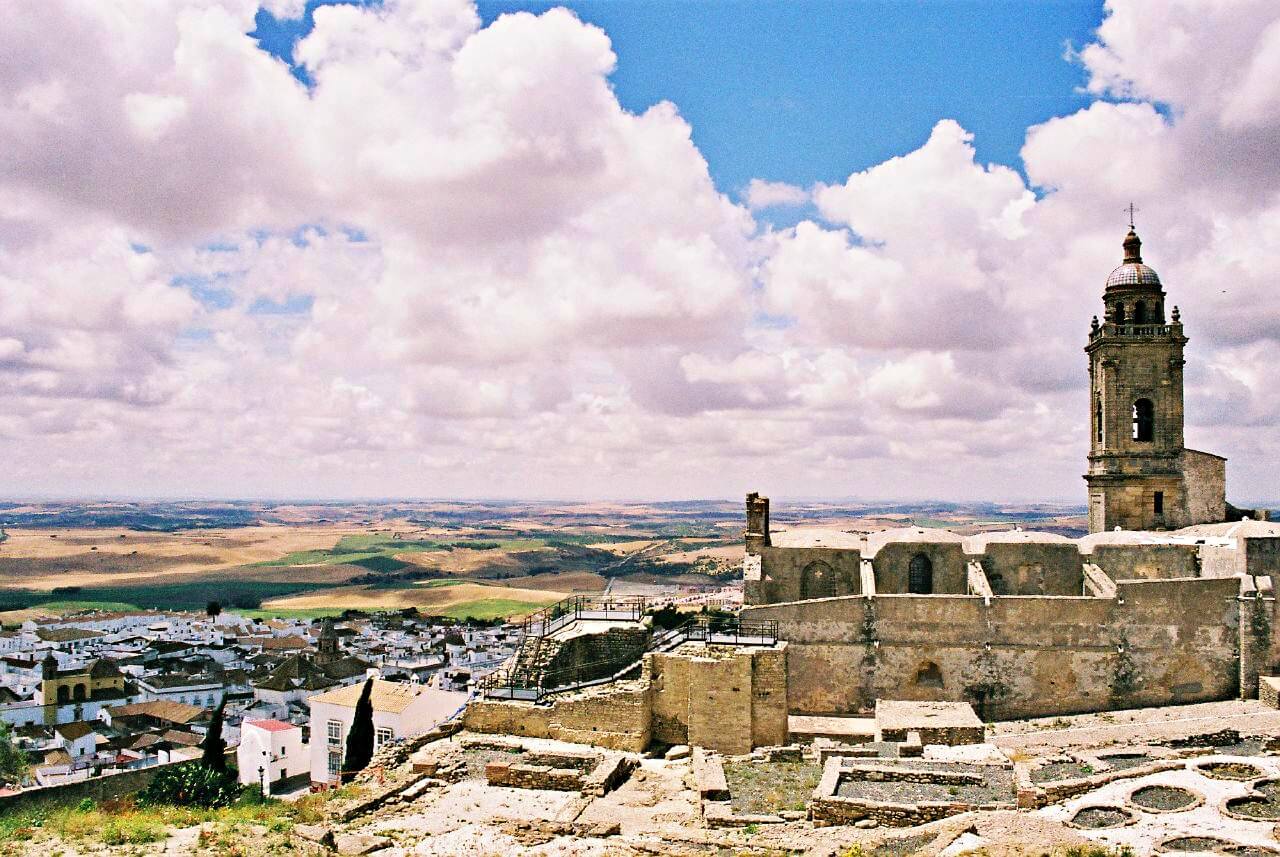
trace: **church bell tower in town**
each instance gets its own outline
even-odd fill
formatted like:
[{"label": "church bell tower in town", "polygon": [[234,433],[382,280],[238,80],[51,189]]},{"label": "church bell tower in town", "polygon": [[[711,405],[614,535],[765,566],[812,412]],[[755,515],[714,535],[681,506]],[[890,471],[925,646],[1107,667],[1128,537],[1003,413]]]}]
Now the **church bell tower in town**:
[{"label": "church bell tower in town", "polygon": [[1087,475],[1089,532],[1117,529],[1138,530],[1172,529],[1225,518],[1225,458],[1184,448],[1183,354],[1186,341],[1178,308],[1174,306],[1166,321],[1165,294],[1158,273],[1142,261],[1140,240],[1132,224],[1123,242],[1124,260],[1107,278],[1104,294],[1104,318],[1101,324],[1095,316],[1089,338],[1091,431]]}]

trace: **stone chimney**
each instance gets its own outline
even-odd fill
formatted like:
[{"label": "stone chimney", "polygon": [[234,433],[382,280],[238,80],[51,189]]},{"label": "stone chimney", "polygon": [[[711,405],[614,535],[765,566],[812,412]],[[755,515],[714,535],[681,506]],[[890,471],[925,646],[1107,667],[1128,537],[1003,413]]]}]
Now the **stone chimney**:
[{"label": "stone chimney", "polygon": [[745,533],[745,549],[748,554],[759,554],[763,548],[771,545],[769,529],[769,499],[753,492],[746,496],[747,527]]}]

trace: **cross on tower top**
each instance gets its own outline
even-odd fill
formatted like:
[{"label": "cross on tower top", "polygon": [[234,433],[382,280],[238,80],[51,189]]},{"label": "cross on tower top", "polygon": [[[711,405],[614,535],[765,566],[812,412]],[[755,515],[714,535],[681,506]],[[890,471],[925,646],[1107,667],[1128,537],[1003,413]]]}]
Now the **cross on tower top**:
[{"label": "cross on tower top", "polygon": [[1141,209],[1136,208],[1132,201],[1125,210],[1129,213],[1129,226],[1131,231],[1135,229],[1134,214]]}]

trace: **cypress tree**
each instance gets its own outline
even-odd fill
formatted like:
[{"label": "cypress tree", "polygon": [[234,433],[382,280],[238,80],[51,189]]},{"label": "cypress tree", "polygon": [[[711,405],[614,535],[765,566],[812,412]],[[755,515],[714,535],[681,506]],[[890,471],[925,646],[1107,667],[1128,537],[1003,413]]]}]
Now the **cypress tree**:
[{"label": "cypress tree", "polygon": [[227,770],[225,757],[226,743],[222,736],[225,702],[225,697],[214,711],[204,740],[201,745],[203,750],[201,764],[208,769],[224,774]]},{"label": "cypress tree", "polygon": [[355,708],[353,722],[347,737],[344,771],[350,773],[362,770],[368,765],[373,755],[374,739],[373,712],[371,697],[373,678],[367,679]]}]

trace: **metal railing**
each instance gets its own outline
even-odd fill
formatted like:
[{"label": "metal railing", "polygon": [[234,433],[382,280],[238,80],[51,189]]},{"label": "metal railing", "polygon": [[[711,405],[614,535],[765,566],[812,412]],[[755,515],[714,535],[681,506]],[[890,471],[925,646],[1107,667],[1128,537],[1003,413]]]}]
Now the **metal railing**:
[{"label": "metal railing", "polygon": [[1091,340],[1105,336],[1134,337],[1155,337],[1171,335],[1174,331],[1173,325],[1163,324],[1117,324],[1107,323],[1100,326],[1091,333]]},{"label": "metal railing", "polygon": [[598,619],[628,621],[640,621],[646,609],[646,599],[642,596],[600,596],[579,595],[569,597],[523,618],[521,630],[525,639],[545,636],[579,619]]},{"label": "metal railing", "polygon": [[481,678],[477,694],[483,698],[519,700],[538,702],[550,695],[613,682],[626,677],[640,668],[647,653],[669,651],[686,642],[699,642],[714,645],[755,646],[773,646],[778,640],[778,621],[748,622],[728,618],[699,616],[677,627],[653,633],[643,647],[606,660],[555,668],[516,664],[507,670],[500,670]]}]

